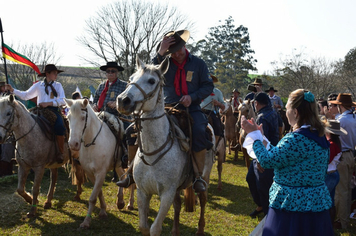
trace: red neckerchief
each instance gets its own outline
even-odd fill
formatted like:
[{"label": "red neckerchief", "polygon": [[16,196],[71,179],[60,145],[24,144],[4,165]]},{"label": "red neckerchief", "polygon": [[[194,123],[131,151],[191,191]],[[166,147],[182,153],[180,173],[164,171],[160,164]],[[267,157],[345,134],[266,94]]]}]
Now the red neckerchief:
[{"label": "red neckerchief", "polygon": [[[98,102],[98,110],[100,111],[103,105],[107,92],[109,88],[109,80],[107,80],[105,86],[105,87],[100,96]],[[110,86],[114,84],[118,79],[118,78],[114,80]]]},{"label": "red neckerchief", "polygon": [[186,73],[184,69],[184,65],[186,64],[188,56],[189,56],[189,52],[185,48],[186,53],[186,57],[182,64],[180,64],[175,60],[172,58],[173,63],[178,67],[178,68],[175,75],[174,84],[175,90],[177,95],[179,96],[188,94],[188,90],[186,80]]}]

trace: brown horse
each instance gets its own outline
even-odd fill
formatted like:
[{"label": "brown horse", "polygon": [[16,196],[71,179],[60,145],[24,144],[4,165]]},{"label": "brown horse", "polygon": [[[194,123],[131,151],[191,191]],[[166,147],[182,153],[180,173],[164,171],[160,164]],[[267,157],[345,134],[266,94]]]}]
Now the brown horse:
[{"label": "brown horse", "polygon": [[[240,111],[238,119],[238,124],[240,124],[242,115],[244,115],[247,119],[251,119],[252,118],[256,119],[256,114],[253,108],[253,105],[249,98],[248,100],[243,101],[239,106],[238,109]],[[247,169],[249,168],[250,164],[250,157],[247,153],[246,149],[244,148],[242,148],[243,155],[245,160],[245,162]],[[240,127],[240,132],[239,143],[242,144],[243,144],[246,135],[245,131],[241,128]]]},{"label": "brown horse", "polygon": [[234,150],[235,154],[234,156],[234,160],[236,160],[238,156],[238,152],[239,150],[235,147],[238,143],[239,139],[239,134],[237,126],[236,128],[237,120],[237,119],[234,114],[234,108],[231,102],[233,100],[231,99],[227,101],[228,108],[226,110],[223,114],[223,118],[225,127],[225,138],[227,142],[228,146],[228,154],[231,154],[231,150]]}]

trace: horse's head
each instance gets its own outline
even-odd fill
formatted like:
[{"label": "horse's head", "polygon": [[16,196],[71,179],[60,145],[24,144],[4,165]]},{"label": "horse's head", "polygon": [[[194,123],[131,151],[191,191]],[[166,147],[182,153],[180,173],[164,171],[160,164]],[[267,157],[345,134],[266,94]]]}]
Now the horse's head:
[{"label": "horse's head", "polygon": [[240,103],[239,108],[238,106],[239,113],[237,125],[239,126],[241,122],[241,118],[243,114],[247,119],[255,118],[255,111],[254,113],[253,105],[250,99],[249,99],[241,102]]},{"label": "horse's head", "polygon": [[12,131],[12,127],[16,127],[17,125],[15,119],[15,106],[18,102],[15,99],[13,95],[12,95],[0,98],[0,143],[2,143],[11,135]]},{"label": "horse's head", "polygon": [[125,91],[120,94],[117,98],[117,108],[119,112],[125,114],[129,114],[133,112],[136,114],[143,112],[152,111],[160,101],[163,103],[162,92],[162,86],[164,82],[164,78],[163,75],[167,70],[169,66],[169,60],[165,59],[160,65],[145,65],[137,56],[136,61],[136,67],[137,71],[130,77],[129,83]]},{"label": "horse's head", "polygon": [[65,99],[65,101],[69,108],[70,108],[69,113],[67,117],[69,122],[70,134],[70,136],[68,142],[70,148],[75,151],[79,151],[80,149],[82,136],[87,126],[88,118],[88,112],[90,113],[94,113],[94,112],[91,107],[90,108],[89,101],[86,99],[81,99],[75,100],[69,99]]}]

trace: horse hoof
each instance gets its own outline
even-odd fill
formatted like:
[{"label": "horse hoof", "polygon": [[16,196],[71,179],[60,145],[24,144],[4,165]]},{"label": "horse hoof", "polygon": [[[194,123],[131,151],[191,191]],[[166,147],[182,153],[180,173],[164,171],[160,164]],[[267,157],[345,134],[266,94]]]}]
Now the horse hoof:
[{"label": "horse hoof", "polygon": [[82,199],[78,196],[76,196],[72,199],[75,201],[80,202],[81,200]]},{"label": "horse hoof", "polygon": [[131,211],[134,210],[134,207],[129,205],[127,206],[127,210]]},{"label": "horse hoof", "polygon": [[44,207],[44,209],[50,209],[52,205],[51,202],[45,202]]},{"label": "horse hoof", "polygon": [[35,214],[28,212],[27,214],[27,218],[35,218]]},{"label": "horse hoof", "polygon": [[216,188],[220,191],[222,190],[222,187],[221,188],[220,186]]},{"label": "horse hoof", "polygon": [[120,210],[124,208],[125,207],[125,203],[117,203],[117,208]]},{"label": "horse hoof", "polygon": [[104,220],[108,218],[107,214],[106,213],[104,214],[99,214],[99,218],[102,220]]},{"label": "horse hoof", "polygon": [[79,230],[84,230],[89,229],[89,225],[86,225],[82,223],[78,229]]}]

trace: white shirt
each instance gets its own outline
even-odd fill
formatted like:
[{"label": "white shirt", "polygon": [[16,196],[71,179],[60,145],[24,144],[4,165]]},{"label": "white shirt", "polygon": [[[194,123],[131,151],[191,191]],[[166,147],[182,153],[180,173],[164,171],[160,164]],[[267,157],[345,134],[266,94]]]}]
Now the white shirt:
[{"label": "white shirt", "polygon": [[57,92],[57,97],[55,97],[51,98],[52,90],[50,86],[47,87],[48,93],[49,94],[46,94],[45,89],[45,85],[44,81],[40,81],[31,86],[27,91],[19,91],[21,90],[14,89],[13,93],[21,99],[24,100],[29,100],[35,97],[37,97],[37,105],[44,102],[52,102],[54,107],[58,107],[66,104],[64,100],[65,96],[63,88],[61,84],[61,83],[55,81],[52,85]]}]

